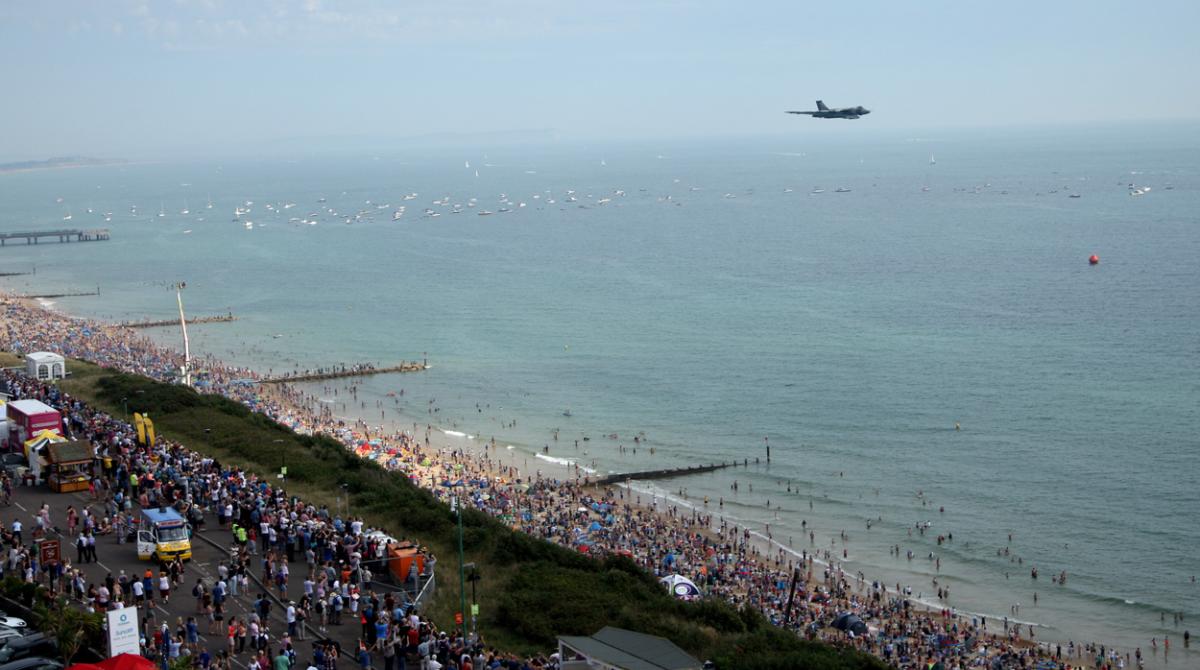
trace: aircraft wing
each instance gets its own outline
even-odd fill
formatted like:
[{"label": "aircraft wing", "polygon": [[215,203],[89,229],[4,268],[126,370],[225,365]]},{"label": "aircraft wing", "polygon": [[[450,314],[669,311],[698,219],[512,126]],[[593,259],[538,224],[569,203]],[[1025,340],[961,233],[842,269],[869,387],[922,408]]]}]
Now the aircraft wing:
[{"label": "aircraft wing", "polygon": [[792,111],[788,110],[790,111],[786,111],[786,113],[790,114],[811,115],[815,114],[817,112],[809,111]]}]

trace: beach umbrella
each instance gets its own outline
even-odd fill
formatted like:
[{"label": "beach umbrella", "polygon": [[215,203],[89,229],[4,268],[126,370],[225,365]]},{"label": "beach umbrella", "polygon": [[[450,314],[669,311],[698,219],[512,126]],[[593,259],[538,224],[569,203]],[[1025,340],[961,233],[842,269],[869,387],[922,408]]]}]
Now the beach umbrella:
[{"label": "beach umbrella", "polygon": [[152,661],[140,656],[127,653],[123,653],[95,664],[106,670],[155,670],[155,665]]},{"label": "beach umbrella", "polygon": [[692,599],[700,596],[700,590],[694,582],[686,577],[677,574],[673,574],[658,580],[665,586],[671,594],[678,598],[685,599]]}]

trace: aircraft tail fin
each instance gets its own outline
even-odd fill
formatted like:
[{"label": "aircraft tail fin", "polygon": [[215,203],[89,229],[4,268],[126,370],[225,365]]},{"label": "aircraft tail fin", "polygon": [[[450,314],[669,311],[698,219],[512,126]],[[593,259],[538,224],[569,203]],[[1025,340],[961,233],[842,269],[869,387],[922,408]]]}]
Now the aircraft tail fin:
[{"label": "aircraft tail fin", "polygon": [[828,111],[829,109],[822,100],[817,100],[816,103],[817,107],[819,111]]}]

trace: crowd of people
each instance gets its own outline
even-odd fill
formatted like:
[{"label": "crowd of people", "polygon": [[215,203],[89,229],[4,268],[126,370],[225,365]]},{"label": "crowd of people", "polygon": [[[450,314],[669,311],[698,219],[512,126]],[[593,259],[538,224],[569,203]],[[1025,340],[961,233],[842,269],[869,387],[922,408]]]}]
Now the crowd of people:
[{"label": "crowd of people", "polygon": [[[257,373],[206,359],[196,387],[234,399],[302,433],[326,433],[360,454],[400,471],[442,498],[465,492],[472,505],[533,536],[598,556],[624,554],[658,576],[678,574],[693,580],[706,595],[758,608],[776,625],[789,627],[800,635],[866,651],[899,668],[1035,667],[1135,666],[1141,655],[1117,655],[1100,645],[1053,646],[1035,643],[1033,628],[962,614],[951,608],[932,610],[916,606],[900,585],[886,585],[846,571],[831,553],[792,555],[766,548],[749,530],[720,522],[701,512],[644,501],[628,488],[590,486],[585,476],[553,478],[523,472],[502,463],[493,443],[476,452],[434,446],[431,429],[386,433],[361,421],[338,417],[297,386],[265,387],[251,383]],[[70,399],[55,396],[57,389],[6,372],[5,381],[19,392],[41,394],[64,409],[74,430],[81,430],[113,464],[105,469],[116,487],[108,493],[114,526],[121,526],[121,504],[179,502],[216,510],[219,524],[232,529],[236,551],[222,575],[243,575],[253,568],[251,555],[261,561],[262,583],[278,589],[280,598],[300,598],[287,606],[289,629],[268,637],[268,643],[292,644],[305,624],[329,627],[344,612],[370,611],[382,629],[364,625],[360,646],[387,662],[387,642],[403,632],[405,650],[434,639],[447,667],[466,667],[462,635],[440,632],[431,623],[412,619],[401,604],[359,594],[371,548],[363,545],[363,530],[329,512],[283,498],[269,481],[219,464],[166,441],[151,450],[137,447],[133,430],[125,423],[97,413]],[[6,317],[0,327],[0,347],[19,352],[47,350],[167,381],[175,379],[183,358],[125,329],[72,318],[16,301],[5,304]],[[833,627],[835,619],[849,612],[868,624],[862,635]],[[289,584],[289,564],[303,560],[306,577],[300,590]],[[211,618],[216,616],[215,585],[209,585]],[[793,576],[797,578],[794,605],[786,611]],[[253,640],[252,622],[237,621],[240,628]],[[221,591],[239,588],[233,578]],[[258,636],[266,625],[260,616]]]},{"label": "crowd of people", "polygon": [[[66,511],[67,534],[80,550],[74,566],[66,555],[56,564],[40,565],[32,542],[56,529],[49,504],[37,511],[34,529],[27,530],[18,515],[0,539],[7,550],[2,572],[76,599],[93,612],[140,606],[143,654],[167,664],[188,655],[199,668],[223,670],[257,665],[257,670],[288,670],[305,661],[318,670],[337,669],[338,663],[401,670],[411,662],[432,670],[504,667],[547,667],[540,659],[518,660],[464,636],[464,630],[444,631],[422,616],[405,590],[376,590],[372,570],[382,570],[389,545],[400,543],[353,517],[339,515],[288,496],[283,489],[252,473],[228,466],[161,437],[153,445],[139,444],[135,427],[76,400],[55,386],[7,369],[0,373],[0,391],[14,399],[34,398],[60,411],[67,437],[92,443],[97,461],[94,502],[77,512],[72,505]],[[95,534],[115,533],[118,545],[130,539],[136,529],[138,508],[177,508],[196,528],[204,517],[213,517],[229,539],[228,559],[218,564],[215,579],[189,581],[185,563],[177,557],[141,574],[109,573],[100,582],[90,582],[78,564],[95,563]],[[154,605],[185,597],[189,583],[196,606],[194,615],[171,622],[155,615]],[[227,605],[233,597],[253,602],[246,616],[233,616]],[[224,648],[214,649],[200,644],[201,633],[225,638]],[[351,631],[357,646],[345,648],[333,638],[336,631]],[[298,657],[297,643],[314,637],[310,658]],[[425,578],[436,560],[427,554]],[[273,607],[284,622],[272,621]],[[301,579],[291,579],[293,564]]]}]

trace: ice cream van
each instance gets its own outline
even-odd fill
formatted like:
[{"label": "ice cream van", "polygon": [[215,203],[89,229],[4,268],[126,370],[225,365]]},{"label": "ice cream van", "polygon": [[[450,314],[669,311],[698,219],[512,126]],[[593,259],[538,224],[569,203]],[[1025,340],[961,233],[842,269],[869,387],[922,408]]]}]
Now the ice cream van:
[{"label": "ice cream van", "polygon": [[172,508],[159,507],[142,509],[137,536],[137,549],[139,559],[166,562],[178,557],[189,561],[192,557],[189,526],[181,515]]}]

